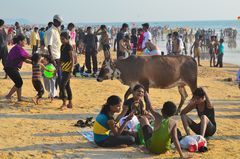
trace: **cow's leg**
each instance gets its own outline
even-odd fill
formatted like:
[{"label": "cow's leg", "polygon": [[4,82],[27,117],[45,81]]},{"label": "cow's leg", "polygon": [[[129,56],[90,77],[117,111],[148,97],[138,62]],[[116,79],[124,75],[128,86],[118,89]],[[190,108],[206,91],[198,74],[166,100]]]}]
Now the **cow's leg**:
[{"label": "cow's leg", "polygon": [[183,105],[185,101],[188,96],[188,95],[184,86],[178,86],[178,90],[181,96],[181,98],[180,103],[177,110],[177,114],[180,113],[182,105]]},{"label": "cow's leg", "polygon": [[124,101],[126,101],[131,94],[132,93],[132,89],[133,88],[129,87],[124,96]]}]

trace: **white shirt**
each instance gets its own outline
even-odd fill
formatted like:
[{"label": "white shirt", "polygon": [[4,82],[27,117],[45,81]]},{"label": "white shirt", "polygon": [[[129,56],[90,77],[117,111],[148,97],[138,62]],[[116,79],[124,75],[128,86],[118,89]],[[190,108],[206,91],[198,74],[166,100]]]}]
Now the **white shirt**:
[{"label": "white shirt", "polygon": [[150,32],[148,31],[146,32],[144,32],[144,38],[142,44],[142,48],[145,48],[145,43],[152,40],[152,36]]},{"label": "white shirt", "polygon": [[60,59],[60,54],[61,54],[60,52],[61,46],[60,33],[58,28],[57,28],[53,25],[52,27],[48,29],[46,34],[47,42],[47,46],[51,45],[50,46],[52,47],[51,54],[52,52],[52,56],[54,60],[59,59]]}]

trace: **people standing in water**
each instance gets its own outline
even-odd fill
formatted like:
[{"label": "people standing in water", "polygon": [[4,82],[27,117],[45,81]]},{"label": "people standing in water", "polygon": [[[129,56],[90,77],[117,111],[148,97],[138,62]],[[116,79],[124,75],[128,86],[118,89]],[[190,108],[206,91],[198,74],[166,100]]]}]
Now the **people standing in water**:
[{"label": "people standing in water", "polygon": [[[60,37],[61,37],[62,46],[61,47],[61,54],[60,59],[62,74],[61,73],[60,91],[60,98],[62,99],[63,103],[61,107],[60,108],[62,109],[69,108],[71,109],[73,105],[72,104],[72,93],[70,85],[70,80],[74,62],[73,51],[73,47],[70,45],[69,40],[70,37],[68,33],[67,32],[63,32]],[[68,103],[67,105],[67,101],[68,99]],[[66,94],[67,92],[67,96]]]},{"label": "people standing in water", "polygon": [[223,62],[224,48],[224,40],[222,39],[220,39],[220,43],[218,47],[217,62],[218,63],[214,66],[217,67],[220,66],[218,67],[223,67]]},{"label": "people standing in water", "polygon": [[209,48],[210,60],[210,67],[216,66],[215,65],[215,54],[214,49],[215,41],[214,36],[211,36],[211,40],[208,47]]},{"label": "people standing in water", "polygon": [[16,44],[10,51],[7,57],[4,69],[7,74],[14,83],[16,85],[14,85],[6,96],[7,99],[11,99],[12,95],[16,92],[17,92],[17,97],[18,101],[22,101],[22,89],[23,81],[19,72],[24,62],[31,64],[30,56],[23,47],[24,47],[26,43],[26,39],[24,35],[21,34],[19,35],[12,40],[14,40],[14,44]]},{"label": "people standing in water", "polygon": [[106,103],[103,106],[100,112],[96,118],[93,128],[94,137],[94,141],[98,146],[105,147],[115,147],[122,146],[131,145],[135,143],[135,139],[133,136],[129,135],[127,131],[123,131],[126,126],[128,121],[132,119],[134,113],[130,113],[127,117],[123,124],[119,127],[115,119],[114,120],[114,115],[115,113],[119,113],[121,109],[122,101],[118,96],[113,95],[108,98]]},{"label": "people standing in water", "polygon": [[[181,112],[181,117],[183,125],[187,135],[190,135],[190,132],[189,127],[195,133],[199,135],[201,135],[205,137],[213,136],[216,131],[215,113],[213,105],[212,105],[208,96],[205,91],[201,88],[197,88],[193,94],[193,96],[189,103]],[[198,110],[197,111],[198,116],[200,119],[200,123],[195,123],[187,114],[193,110],[194,109]]]}]

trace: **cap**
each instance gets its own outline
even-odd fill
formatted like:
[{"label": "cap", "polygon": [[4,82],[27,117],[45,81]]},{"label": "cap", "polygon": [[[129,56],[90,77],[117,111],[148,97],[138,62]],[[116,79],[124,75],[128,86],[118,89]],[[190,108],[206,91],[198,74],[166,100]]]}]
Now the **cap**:
[{"label": "cap", "polygon": [[62,23],[63,22],[63,18],[59,15],[55,15],[53,18],[54,21],[54,19]]}]

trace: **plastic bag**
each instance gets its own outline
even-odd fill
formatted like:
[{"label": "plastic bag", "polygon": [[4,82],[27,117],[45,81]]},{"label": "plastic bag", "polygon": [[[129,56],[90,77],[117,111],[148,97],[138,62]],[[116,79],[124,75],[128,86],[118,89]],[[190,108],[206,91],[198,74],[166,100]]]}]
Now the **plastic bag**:
[{"label": "plastic bag", "polygon": [[205,138],[203,136],[199,135],[188,135],[190,136],[185,136],[180,142],[180,144],[181,148],[186,149],[191,152],[195,152],[200,150],[199,149],[203,147],[207,147],[207,142]]}]

